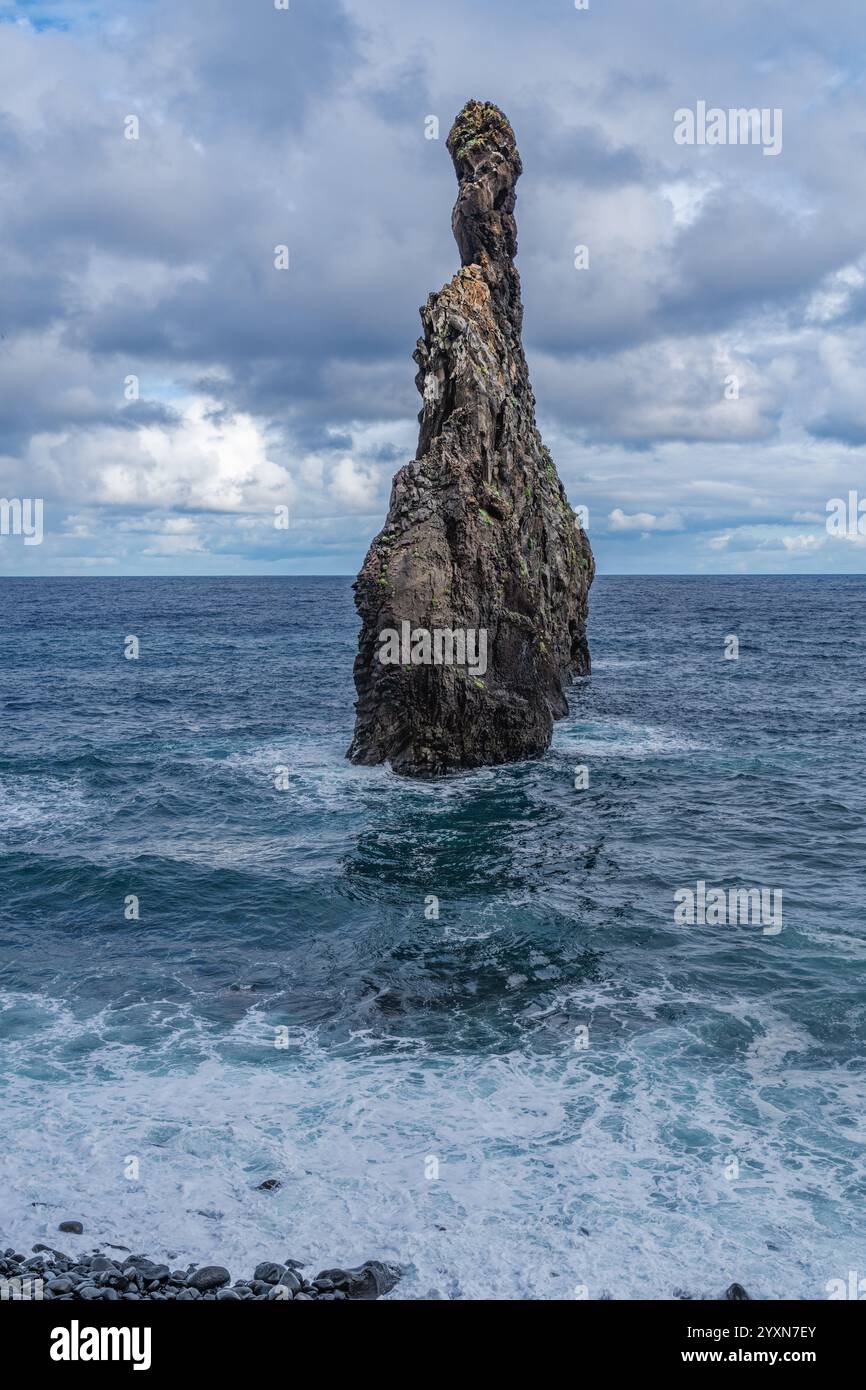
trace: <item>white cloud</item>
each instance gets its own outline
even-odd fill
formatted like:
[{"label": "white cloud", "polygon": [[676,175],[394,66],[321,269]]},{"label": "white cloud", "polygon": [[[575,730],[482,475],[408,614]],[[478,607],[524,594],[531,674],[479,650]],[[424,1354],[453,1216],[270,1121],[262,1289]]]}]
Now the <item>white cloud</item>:
[{"label": "white cloud", "polygon": [[132,430],[110,425],[83,426],[56,433],[35,435],[30,442],[27,461],[31,471],[60,487],[62,491],[91,505],[198,509],[233,512],[280,503],[291,505],[298,491],[288,470],[270,459],[262,424],[246,414],[225,415],[218,402],[205,397],[186,401],[178,424],[144,425]]},{"label": "white cloud", "polygon": [[822,548],[828,539],[827,535],[798,534],[793,536],[782,536],[782,542],[786,550],[793,553],[807,553],[816,551]]},{"label": "white cloud", "polygon": [[825,324],[841,317],[849,307],[853,294],[866,284],[866,275],[863,261],[845,267],[827,277],[819,289],[811,296],[805,315],[807,322]]},{"label": "white cloud", "polygon": [[683,521],[679,512],[673,511],[657,516],[648,512],[641,512],[627,516],[620,508],[614,508],[608,518],[611,529],[615,531],[680,531],[683,527]]},{"label": "white cloud", "polygon": [[381,477],[381,470],[373,465],[364,466],[351,457],[347,456],[340,460],[333,470],[329,484],[329,493],[338,502],[356,511],[369,511],[375,508]]}]

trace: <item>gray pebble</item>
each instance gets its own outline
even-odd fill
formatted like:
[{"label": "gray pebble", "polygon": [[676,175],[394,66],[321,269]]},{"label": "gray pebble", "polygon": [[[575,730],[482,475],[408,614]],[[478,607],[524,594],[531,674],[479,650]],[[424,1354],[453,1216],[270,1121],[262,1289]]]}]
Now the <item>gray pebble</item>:
[{"label": "gray pebble", "polygon": [[207,1266],[199,1269],[189,1276],[188,1285],[204,1292],[217,1288],[229,1283],[231,1277],[228,1270],[220,1266]]}]

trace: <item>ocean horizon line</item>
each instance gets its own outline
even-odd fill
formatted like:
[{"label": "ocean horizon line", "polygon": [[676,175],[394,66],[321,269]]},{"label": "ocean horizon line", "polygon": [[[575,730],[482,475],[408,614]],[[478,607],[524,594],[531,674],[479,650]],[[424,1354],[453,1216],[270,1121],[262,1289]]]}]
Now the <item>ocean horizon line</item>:
[{"label": "ocean horizon line", "polygon": [[[131,580],[211,581],[216,580],[327,580],[346,579],[354,581],[356,576],[353,571],[324,573],[263,574],[257,573],[169,574],[28,574],[0,575],[0,582],[15,580],[35,582],[65,580],[76,582],[82,581]],[[782,573],[736,573],[724,572],[668,571],[660,572],[597,573],[596,579],[673,579],[773,580],[788,581],[806,579],[864,580],[866,573],[856,572],[837,573],[830,571],[810,572],[802,571]]]}]

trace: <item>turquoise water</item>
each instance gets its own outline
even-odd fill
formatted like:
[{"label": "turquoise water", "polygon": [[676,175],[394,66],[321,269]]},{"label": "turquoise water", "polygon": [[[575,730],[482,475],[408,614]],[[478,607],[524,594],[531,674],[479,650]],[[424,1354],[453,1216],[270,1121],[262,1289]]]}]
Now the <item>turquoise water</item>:
[{"label": "turquoise water", "polygon": [[[578,684],[545,758],[424,784],[348,764],[357,624],[348,579],[3,581],[0,678],[0,1037],[3,1060],[0,1243],[28,1249],[67,1217],[83,1220],[85,1236],[61,1238],[66,1249],[116,1242],[161,1258],[223,1261],[240,1277],[260,1259],[290,1255],[317,1266],[386,1257],[407,1269],[395,1297],[628,1297],[715,1296],[734,1278],[759,1297],[824,1298],[826,1281],[866,1270],[864,887],[866,579],[601,578],[592,591],[593,678]],[[783,890],[784,929],[773,937],[752,924],[675,926],[674,892],[697,883]],[[725,636],[739,636],[739,661],[723,660]],[[122,655],[130,633],[142,644],[137,662]],[[589,768],[589,788],[574,789],[579,765]],[[255,1191],[270,1176],[283,1180],[278,1192]],[[139,920],[124,916],[131,894],[139,899]]]}]

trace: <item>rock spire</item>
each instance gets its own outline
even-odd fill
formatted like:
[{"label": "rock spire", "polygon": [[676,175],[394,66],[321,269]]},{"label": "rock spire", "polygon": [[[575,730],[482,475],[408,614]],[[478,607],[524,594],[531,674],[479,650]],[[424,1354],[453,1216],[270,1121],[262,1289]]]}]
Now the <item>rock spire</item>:
[{"label": "rock spire", "polygon": [[578,523],[535,422],[535,404],[521,341],[522,305],[516,258],[515,186],[523,168],[510,124],[497,106],[470,100],[454,123],[447,144],[460,186],[451,221],[463,269],[421,309],[423,336],[416,347],[416,384],[423,399],[417,457],[395,475],[386,525],[372,543],[355,586],[355,601],[362,623],[354,674],[358,697],[355,734],[347,756],[362,764],[389,762],[396,773],[420,776],[538,756],[551,740],[552,721],[567,714],[566,684],[590,669],[586,632],[587,599],[595,568],[588,538]]}]

